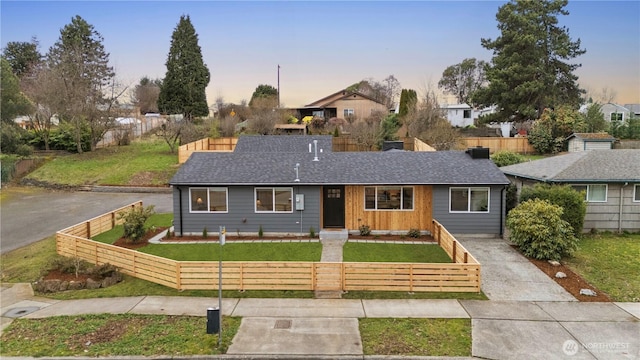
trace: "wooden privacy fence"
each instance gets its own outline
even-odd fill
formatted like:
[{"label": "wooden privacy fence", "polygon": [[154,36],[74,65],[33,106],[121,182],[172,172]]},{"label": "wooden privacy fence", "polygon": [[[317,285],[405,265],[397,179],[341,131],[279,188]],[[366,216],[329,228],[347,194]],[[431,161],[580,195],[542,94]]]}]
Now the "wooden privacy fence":
[{"label": "wooden privacy fence", "polygon": [[222,138],[206,138],[199,140],[180,146],[178,150],[178,160],[180,164],[185,162],[193,152],[200,151],[232,152],[235,148],[238,139],[234,137],[226,137]]},{"label": "wooden privacy fence", "polygon": [[[222,262],[222,287],[228,290],[279,290],[398,291],[421,292],[480,292],[480,264],[438,223],[434,220],[434,237],[455,262],[451,263],[373,263],[333,262],[290,262],[282,261],[246,262],[226,261]],[[60,231],[56,235],[57,251],[60,255],[79,258],[97,265],[109,263],[117,267],[125,274],[180,290],[213,290],[218,288],[218,261],[177,261],[94,241],[87,238],[109,230],[118,223],[117,214],[130,208],[143,205],[138,202]]]},{"label": "wooden privacy fence", "polygon": [[494,153],[501,150],[506,150],[523,154],[531,154],[536,153],[535,149],[531,145],[526,137],[509,138],[501,137],[466,137],[461,139],[465,145],[465,146],[470,147],[482,146],[490,149],[490,153]]}]

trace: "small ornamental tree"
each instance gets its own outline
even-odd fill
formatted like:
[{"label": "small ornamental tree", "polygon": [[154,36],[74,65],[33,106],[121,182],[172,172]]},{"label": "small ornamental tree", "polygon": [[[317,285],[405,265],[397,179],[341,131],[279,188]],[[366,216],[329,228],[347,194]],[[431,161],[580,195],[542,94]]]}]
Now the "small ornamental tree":
[{"label": "small ornamental tree", "polygon": [[522,203],[510,211],[505,224],[510,231],[510,238],[525,256],[541,260],[559,260],[563,257],[571,255],[576,248],[578,239],[574,235],[570,224],[561,219],[563,211],[560,206],[554,205],[547,200],[533,199]]},{"label": "small ornamental tree", "polygon": [[491,160],[499,167],[517,164],[526,161],[525,157],[520,154],[511,151],[505,150],[501,150],[491,155]]},{"label": "small ornamental tree", "polygon": [[153,205],[145,207],[138,207],[130,210],[119,215],[120,219],[124,220],[123,226],[124,228],[124,237],[133,243],[137,243],[145,235],[146,231],[145,224],[149,217],[155,213]]},{"label": "small ornamental tree", "polygon": [[552,185],[539,183],[531,187],[524,187],[521,192],[520,197],[521,202],[536,198],[546,200],[555,205],[560,206],[563,210],[562,219],[569,223],[573,230],[575,236],[580,237],[584,224],[584,220],[586,212],[586,204],[584,200],[584,194],[567,185]]}]

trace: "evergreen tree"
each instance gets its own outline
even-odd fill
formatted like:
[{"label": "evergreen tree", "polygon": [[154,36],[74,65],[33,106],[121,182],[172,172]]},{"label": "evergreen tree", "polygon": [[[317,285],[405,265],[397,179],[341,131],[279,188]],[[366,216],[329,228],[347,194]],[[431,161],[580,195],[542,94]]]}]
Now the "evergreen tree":
[{"label": "evergreen tree", "polygon": [[207,116],[209,112],[205,91],[210,79],[210,72],[203,60],[201,50],[198,41],[198,37],[188,15],[182,15],[172,35],[171,44],[166,64],[167,71],[161,87],[158,99],[158,107],[161,112],[167,114],[183,114],[185,120],[190,122],[193,117]]},{"label": "evergreen tree", "polygon": [[399,110],[399,114],[398,114],[401,119],[405,116],[411,111],[416,109],[417,103],[417,94],[415,90],[409,89],[402,89],[400,97]]},{"label": "evergreen tree", "polygon": [[254,107],[256,104],[256,102],[259,102],[261,106],[269,106],[273,108],[278,106],[278,90],[274,87],[270,85],[262,84],[255,89],[249,102],[249,107]]},{"label": "evergreen tree", "polygon": [[1,102],[0,111],[0,117],[3,122],[13,125],[13,121],[17,116],[29,114],[33,109],[31,103],[22,92],[20,89],[18,77],[13,73],[10,63],[2,56],[0,67],[1,72],[0,77],[1,82],[0,93]]},{"label": "evergreen tree", "polygon": [[38,42],[35,37],[29,42],[8,42],[3,51],[3,56],[10,64],[14,74],[20,78],[31,71],[42,59],[42,56],[38,50]]},{"label": "evergreen tree", "polygon": [[581,102],[581,96],[584,92],[577,84],[578,77],[572,72],[581,65],[567,63],[572,59],[586,52],[580,48],[580,40],[572,41],[567,28],[558,26],[558,15],[569,15],[564,8],[567,4],[567,0],[513,0],[499,8],[496,17],[501,35],[494,40],[488,39],[481,39],[482,46],[493,51],[493,58],[486,71],[486,76],[489,83],[488,87],[477,91],[473,101],[486,105],[496,104],[505,118],[513,116],[515,120],[537,119],[545,108],[553,108],[562,104],[576,106]]},{"label": "evergreen tree", "polygon": [[109,54],[104,50],[103,38],[92,26],[79,16],[75,16],[70,23],[61,29],[58,41],[49,50],[47,57],[47,66],[56,73],[61,82],[58,90],[49,101],[51,108],[65,120],[70,122],[74,126],[76,146],[79,153],[83,152],[82,143],[82,129],[88,127],[91,134],[91,148],[95,147],[112,125],[107,111],[113,103],[114,99],[106,95],[109,86],[113,84],[115,74],[112,67],[108,66]]}]

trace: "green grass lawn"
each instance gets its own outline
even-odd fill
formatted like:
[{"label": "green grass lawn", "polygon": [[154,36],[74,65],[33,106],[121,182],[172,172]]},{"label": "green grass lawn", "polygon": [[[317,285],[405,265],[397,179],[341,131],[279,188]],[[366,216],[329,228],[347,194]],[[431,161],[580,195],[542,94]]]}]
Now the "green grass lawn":
[{"label": "green grass lawn", "polygon": [[304,243],[235,243],[227,242],[222,249],[218,243],[189,244],[151,244],[138,250],[142,252],[171,259],[182,261],[219,261],[220,251],[222,251],[222,259],[225,261],[312,261],[310,262],[320,261],[322,249],[322,245],[318,242]]},{"label": "green grass lawn", "polygon": [[415,356],[471,356],[471,319],[410,319],[364,318],[359,320],[359,327],[363,345],[364,355],[392,355]]},{"label": "green grass lawn", "polygon": [[218,335],[205,334],[207,317],[121,314],[119,315],[105,314],[98,315],[62,316],[39,319],[15,319],[9,327],[3,330],[1,340],[0,355],[5,356],[35,357],[50,356],[58,357],[65,356],[101,357],[106,356],[175,356],[225,354],[240,325],[241,319],[236,317],[223,317],[221,347],[217,348]]},{"label": "green grass lawn", "polygon": [[82,185],[165,185],[178,168],[177,160],[177,154],[171,154],[168,145],[162,140],[154,137],[137,140],[126,146],[113,146],[79,154],[56,157],[25,177],[32,179],[51,183],[75,186]]},{"label": "green grass lawn", "polygon": [[640,302],[640,262],[638,258],[640,251],[640,234],[628,235],[603,234],[587,236],[580,240],[578,248],[573,257],[565,260],[566,264],[574,271],[597,288],[606,293],[615,301],[626,302]]},{"label": "green grass lawn", "polygon": [[450,263],[451,260],[444,250],[435,244],[403,244],[346,242],[343,248],[343,261],[348,262],[396,262],[419,263]]}]

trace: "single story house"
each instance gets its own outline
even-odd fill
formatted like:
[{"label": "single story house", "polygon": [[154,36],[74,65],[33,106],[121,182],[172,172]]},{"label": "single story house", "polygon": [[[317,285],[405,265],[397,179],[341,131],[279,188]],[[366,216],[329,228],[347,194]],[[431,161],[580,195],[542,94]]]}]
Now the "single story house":
[{"label": "single story house", "polygon": [[539,182],[554,184],[568,184],[579,190],[584,191],[587,207],[583,231],[587,232],[592,229],[612,231],[640,231],[640,150],[634,149],[619,149],[615,150],[598,150],[575,152],[499,168],[521,191],[523,186],[530,186]]},{"label": "single story house", "polygon": [[307,116],[319,117],[328,120],[335,117],[346,119],[350,118],[362,120],[377,112],[388,113],[389,111],[384,103],[378,101],[364,94],[354,91],[344,89],[339,91],[304,106],[304,107],[296,109],[300,114],[301,118]]},{"label": "single story house", "polygon": [[568,145],[568,151],[571,152],[583,151],[600,149],[601,150],[605,150],[612,149],[613,144],[616,140],[616,139],[604,131],[603,133],[574,133],[567,137]]},{"label": "single story house", "polygon": [[303,135],[273,136],[240,136],[232,153],[198,152],[192,154],[170,181],[173,189],[174,213],[174,229],[177,235],[201,234],[205,226],[212,233],[224,225],[229,233],[256,233],[261,229],[266,234],[309,234],[311,227],[316,232],[328,229],[343,229],[357,234],[361,225],[367,225],[375,233],[394,233],[405,234],[411,229],[418,229],[425,233],[432,232],[432,219],[436,219],[452,233],[501,234],[504,222],[504,190],[509,181],[488,157],[488,149],[474,148],[464,151],[417,152],[407,151],[365,152],[332,152],[332,137]]}]

